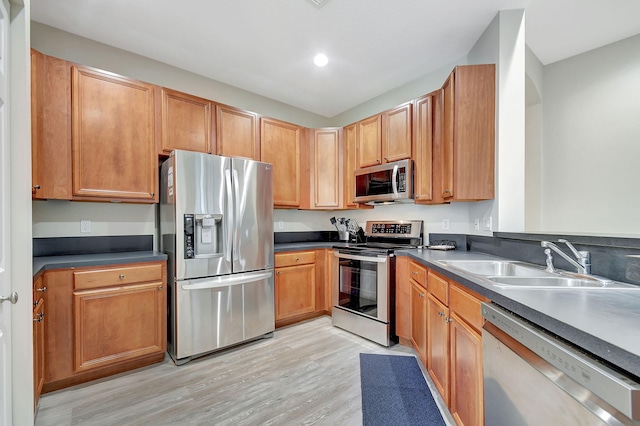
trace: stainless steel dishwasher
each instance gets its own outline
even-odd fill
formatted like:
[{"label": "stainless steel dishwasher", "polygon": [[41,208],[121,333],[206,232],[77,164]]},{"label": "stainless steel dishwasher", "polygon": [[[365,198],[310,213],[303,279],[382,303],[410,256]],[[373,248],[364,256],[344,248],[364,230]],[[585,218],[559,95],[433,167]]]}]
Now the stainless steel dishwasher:
[{"label": "stainless steel dishwasher", "polygon": [[485,404],[485,422],[486,426],[501,425],[640,425],[640,384],[634,378],[617,371],[576,348],[565,343],[546,331],[494,304],[482,303],[482,313],[486,321],[482,332]]}]

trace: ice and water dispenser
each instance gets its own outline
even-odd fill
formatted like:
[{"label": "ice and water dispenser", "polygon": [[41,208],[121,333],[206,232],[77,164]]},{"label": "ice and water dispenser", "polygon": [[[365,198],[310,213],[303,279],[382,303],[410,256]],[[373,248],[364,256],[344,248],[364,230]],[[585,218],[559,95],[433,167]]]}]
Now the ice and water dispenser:
[{"label": "ice and water dispenser", "polygon": [[184,214],[184,251],[184,259],[190,259],[223,256],[222,231],[222,215],[212,214]]}]

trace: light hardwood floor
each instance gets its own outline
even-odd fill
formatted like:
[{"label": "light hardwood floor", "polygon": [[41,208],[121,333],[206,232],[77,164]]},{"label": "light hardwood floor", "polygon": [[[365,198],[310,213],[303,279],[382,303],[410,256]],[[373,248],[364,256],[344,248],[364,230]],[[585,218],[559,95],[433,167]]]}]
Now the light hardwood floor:
[{"label": "light hardwood floor", "polygon": [[[334,327],[329,316],[277,330],[272,338],[264,339],[193,361],[177,368],[167,356],[163,363],[82,385],[43,395],[39,404],[35,426],[56,425],[263,425],[358,425],[362,424],[359,360],[359,353],[415,355],[413,349],[398,345],[386,348]],[[442,407],[442,400],[436,397],[436,401]],[[445,418],[451,422],[449,414],[445,412]]]}]

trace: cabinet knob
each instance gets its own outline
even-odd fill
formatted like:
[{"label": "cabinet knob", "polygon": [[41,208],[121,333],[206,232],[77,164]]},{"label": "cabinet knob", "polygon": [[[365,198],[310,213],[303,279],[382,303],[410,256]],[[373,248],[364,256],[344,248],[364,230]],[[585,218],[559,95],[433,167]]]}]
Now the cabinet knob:
[{"label": "cabinet knob", "polygon": [[445,319],[445,323],[450,323],[454,321],[450,318],[448,317],[446,318]]},{"label": "cabinet knob", "polygon": [[32,187],[36,190],[38,190],[42,187],[39,185],[35,185]]},{"label": "cabinet knob", "polygon": [[125,277],[125,275],[124,274],[120,274],[119,277],[122,281]]},{"label": "cabinet knob", "polygon": [[153,197],[156,195],[154,194],[156,193],[152,192],[149,194]]},{"label": "cabinet knob", "polygon": [[376,161],[379,165],[381,162],[381,160],[377,159]]},{"label": "cabinet knob", "polygon": [[41,287],[43,288],[36,289],[36,291],[41,292],[45,292],[47,291],[47,287]]},{"label": "cabinet knob", "polygon": [[444,192],[446,194],[450,194],[451,192],[451,190],[447,189],[445,189]]},{"label": "cabinet knob", "polygon": [[420,298],[424,298],[425,296],[425,294],[423,293],[421,293],[419,294]]},{"label": "cabinet knob", "polygon": [[8,296],[0,296],[0,303],[5,302],[3,301],[8,301],[13,304],[16,304],[18,300],[18,294],[17,292],[13,292]]},{"label": "cabinet knob", "polygon": [[295,261],[298,262],[299,261],[299,257],[296,257]]},{"label": "cabinet knob", "polygon": [[416,271],[412,271],[413,276],[414,275],[418,275],[418,272]]},{"label": "cabinet knob", "polygon": [[444,313],[439,311],[438,314],[439,318],[440,317],[444,316]]},{"label": "cabinet knob", "polygon": [[282,272],[278,271],[277,270],[276,275],[280,275],[280,273]]},{"label": "cabinet knob", "polygon": [[36,315],[33,320],[35,322],[42,322],[44,318],[44,313],[40,313]]},{"label": "cabinet knob", "polygon": [[158,286],[157,288],[158,290],[162,290],[163,288],[163,286]]}]

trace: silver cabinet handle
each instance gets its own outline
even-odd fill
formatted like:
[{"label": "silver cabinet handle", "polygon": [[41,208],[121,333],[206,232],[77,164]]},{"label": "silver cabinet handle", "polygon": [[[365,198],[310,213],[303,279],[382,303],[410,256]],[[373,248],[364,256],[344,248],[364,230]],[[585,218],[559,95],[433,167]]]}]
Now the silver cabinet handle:
[{"label": "silver cabinet handle", "polygon": [[163,289],[163,286],[157,286],[159,287],[156,289],[161,290]]},{"label": "silver cabinet handle", "polygon": [[12,304],[16,304],[18,300],[18,294],[17,292],[13,292],[8,296],[0,296],[0,303],[7,301],[11,302]]},{"label": "silver cabinet handle", "polygon": [[295,261],[298,262],[299,261],[299,257],[296,257]]},{"label": "silver cabinet handle", "polygon": [[414,275],[418,275],[418,272],[416,271],[412,271],[413,276]]},{"label": "silver cabinet handle", "polygon": [[40,313],[36,315],[33,320],[35,322],[42,322],[44,319],[44,313]]},{"label": "silver cabinet handle", "polygon": [[418,295],[422,298],[426,297],[425,296],[425,294],[421,293]]},{"label": "silver cabinet handle", "polygon": [[120,274],[119,278],[122,280],[126,277],[125,276],[124,274]]},{"label": "silver cabinet handle", "polygon": [[43,288],[36,289],[36,291],[41,292],[45,292],[47,291],[47,287],[41,287]]},{"label": "silver cabinet handle", "polygon": [[450,323],[454,321],[452,319],[447,317],[446,319],[445,317],[445,323]]}]

